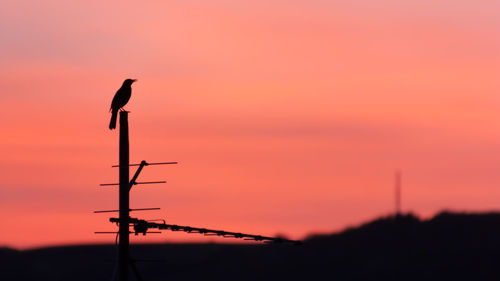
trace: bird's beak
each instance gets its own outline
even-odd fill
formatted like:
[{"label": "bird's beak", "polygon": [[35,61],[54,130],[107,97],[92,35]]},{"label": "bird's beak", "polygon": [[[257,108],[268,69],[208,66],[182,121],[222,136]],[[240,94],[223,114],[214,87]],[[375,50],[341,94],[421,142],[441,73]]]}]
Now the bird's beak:
[{"label": "bird's beak", "polygon": [[138,80],[136,79],[132,79],[133,82],[136,82]]}]

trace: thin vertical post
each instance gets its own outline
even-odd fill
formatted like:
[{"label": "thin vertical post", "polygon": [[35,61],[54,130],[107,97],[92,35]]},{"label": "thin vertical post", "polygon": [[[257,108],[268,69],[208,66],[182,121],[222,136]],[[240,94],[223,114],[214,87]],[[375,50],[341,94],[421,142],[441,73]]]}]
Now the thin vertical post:
[{"label": "thin vertical post", "polygon": [[120,111],[120,126],[119,149],[119,281],[128,281],[129,248],[129,185],[130,187],[129,178],[129,144],[128,121],[128,112],[124,111]]},{"label": "thin vertical post", "polygon": [[401,215],[401,171],[397,170],[395,176],[395,215],[397,216]]}]

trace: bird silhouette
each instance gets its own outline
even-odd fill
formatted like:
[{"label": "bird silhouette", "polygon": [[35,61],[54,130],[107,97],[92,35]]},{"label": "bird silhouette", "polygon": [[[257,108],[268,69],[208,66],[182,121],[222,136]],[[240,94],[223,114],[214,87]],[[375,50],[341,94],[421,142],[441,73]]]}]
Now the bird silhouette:
[{"label": "bird silhouette", "polygon": [[126,79],[116,93],[112,101],[110,110],[112,114],[109,126],[109,129],[112,130],[116,128],[117,117],[118,111],[123,108],[122,107],[126,105],[129,100],[131,96],[131,90],[132,92],[131,85],[137,80],[135,79]]}]

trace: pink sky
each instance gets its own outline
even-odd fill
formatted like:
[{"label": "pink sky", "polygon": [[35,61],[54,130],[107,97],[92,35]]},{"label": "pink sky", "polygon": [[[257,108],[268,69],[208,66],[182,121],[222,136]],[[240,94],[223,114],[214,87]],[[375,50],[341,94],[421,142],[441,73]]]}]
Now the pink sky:
[{"label": "pink sky", "polygon": [[[180,161],[179,166],[146,167],[141,180],[168,180],[166,185],[142,186],[132,191],[132,207],[161,207],[162,211],[134,214],[146,218],[165,218],[170,223],[272,235],[280,232],[298,240],[309,233],[337,231],[393,211],[393,179],[396,168],[403,170],[403,209],[427,217],[441,210],[480,211],[500,209],[500,109],[499,1],[416,1],[315,1],[120,1],[120,5],[93,1],[6,1],[0,12],[0,82],[2,110],[0,114],[0,217],[5,229],[0,234],[0,245],[22,248],[77,243],[112,243],[113,237],[93,235],[94,231],[115,230],[104,215],[93,215],[92,210],[117,208],[117,190],[100,188],[97,184],[117,181],[117,170],[109,168],[118,161],[118,132],[108,130],[110,100],[125,78],[137,78],[130,103],[131,161]],[[132,240],[141,242],[206,241],[203,237],[169,233]]]}]

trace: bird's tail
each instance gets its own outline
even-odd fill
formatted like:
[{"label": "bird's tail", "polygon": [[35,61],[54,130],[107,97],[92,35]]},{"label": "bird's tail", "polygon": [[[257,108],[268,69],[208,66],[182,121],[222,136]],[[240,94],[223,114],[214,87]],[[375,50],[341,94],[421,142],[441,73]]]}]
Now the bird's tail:
[{"label": "bird's tail", "polygon": [[114,110],[113,108],[112,112],[111,121],[110,119],[109,129],[112,130],[116,128],[117,118],[118,110]]}]

